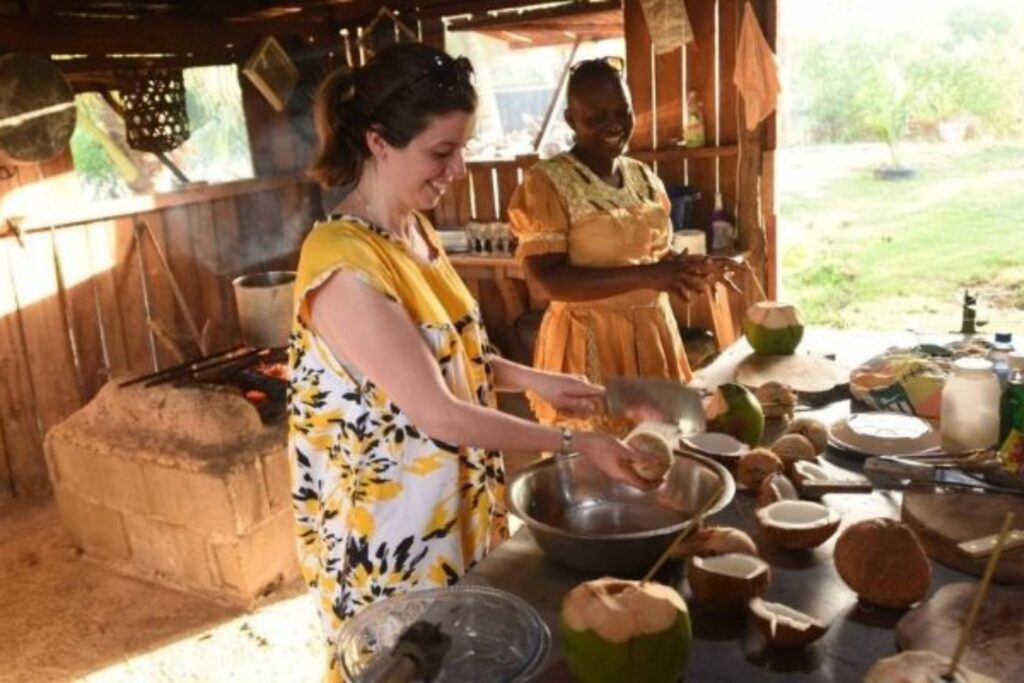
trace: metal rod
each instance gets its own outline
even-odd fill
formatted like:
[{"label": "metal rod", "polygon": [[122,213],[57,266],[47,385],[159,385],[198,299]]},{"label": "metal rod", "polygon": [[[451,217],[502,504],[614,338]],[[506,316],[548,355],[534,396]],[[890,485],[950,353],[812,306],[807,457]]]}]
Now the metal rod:
[{"label": "metal rod", "polygon": [[182,372],[196,369],[207,363],[221,358],[247,348],[247,347],[240,345],[224,350],[220,351],[207,357],[173,366],[156,372],[136,377],[119,384],[119,387],[125,387],[142,382],[146,382],[164,377],[178,372]]},{"label": "metal rod", "polygon": [[253,360],[266,356],[270,351],[269,347],[254,350],[235,356],[221,359],[215,362],[207,364],[194,371],[177,373],[171,376],[149,381],[143,386],[150,387],[163,383],[182,380],[188,378],[192,381],[199,381],[201,375],[214,370],[224,371],[238,366],[249,365]]}]

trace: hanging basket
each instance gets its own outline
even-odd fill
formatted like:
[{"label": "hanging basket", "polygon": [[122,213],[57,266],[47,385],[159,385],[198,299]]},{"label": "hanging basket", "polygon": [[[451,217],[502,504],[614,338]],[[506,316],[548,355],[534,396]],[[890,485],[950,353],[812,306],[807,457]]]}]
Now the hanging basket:
[{"label": "hanging basket", "polygon": [[123,106],[127,141],[132,149],[157,153],[173,150],[190,137],[190,131],[186,103],[186,91],[181,70],[161,69],[134,73],[126,77],[121,87],[120,93]]}]

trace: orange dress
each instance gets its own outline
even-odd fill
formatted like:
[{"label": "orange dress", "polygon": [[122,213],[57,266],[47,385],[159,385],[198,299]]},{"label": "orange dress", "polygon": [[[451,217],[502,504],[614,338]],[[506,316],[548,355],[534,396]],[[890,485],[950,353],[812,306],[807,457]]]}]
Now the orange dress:
[{"label": "orange dress", "polygon": [[[508,217],[519,240],[517,258],[563,252],[573,266],[603,268],[652,263],[667,254],[671,237],[668,199],[660,179],[643,162],[621,157],[623,187],[610,186],[570,153],[563,153],[530,168],[511,200]],[[551,301],[540,326],[533,366],[540,369],[584,375],[597,384],[612,376],[652,376],[687,381],[692,377],[679,332],[666,292],[637,290],[603,299],[580,302]],[[579,420],[566,418],[536,396],[530,396],[531,405],[542,423],[579,424]],[[608,422],[599,420],[591,426],[619,429]]]}]

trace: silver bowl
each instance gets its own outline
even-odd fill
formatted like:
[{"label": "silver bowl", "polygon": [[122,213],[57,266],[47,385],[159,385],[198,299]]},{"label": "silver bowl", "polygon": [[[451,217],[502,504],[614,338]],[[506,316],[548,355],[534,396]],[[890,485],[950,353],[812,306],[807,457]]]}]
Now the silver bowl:
[{"label": "silver bowl", "polygon": [[735,484],[731,475],[721,464],[701,455],[677,452],[665,482],[657,490],[644,492],[612,480],[577,455],[544,459],[525,468],[510,481],[508,496],[511,510],[529,527],[537,543],[550,558],[560,563],[589,572],[610,574],[622,577],[640,576],[650,568],[673,540],[717,491],[717,499],[704,515],[709,516],[724,508],[735,495]]}]

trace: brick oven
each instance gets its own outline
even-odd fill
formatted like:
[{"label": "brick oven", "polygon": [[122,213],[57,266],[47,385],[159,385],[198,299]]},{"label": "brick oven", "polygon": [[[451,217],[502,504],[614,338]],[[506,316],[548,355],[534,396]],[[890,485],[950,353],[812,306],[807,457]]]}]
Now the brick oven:
[{"label": "brick oven", "polygon": [[62,521],[86,554],[132,574],[251,608],[261,596],[299,577],[293,537],[285,426],[280,413],[265,424],[257,407],[237,387],[200,383],[120,386],[110,381],[91,402],[48,432],[45,443],[47,465]]}]

